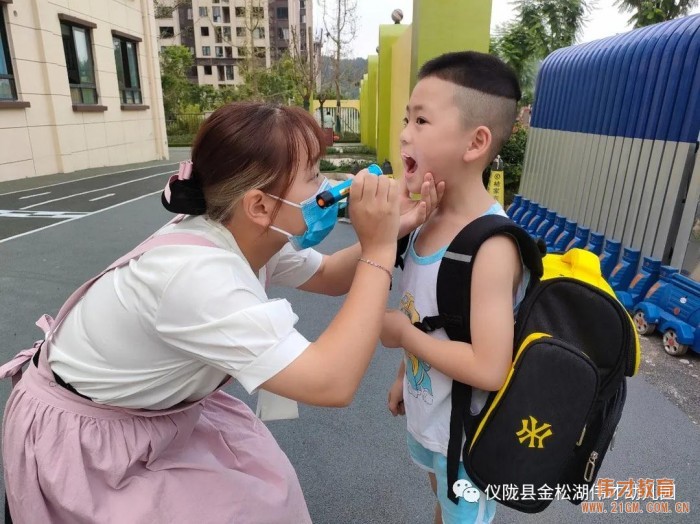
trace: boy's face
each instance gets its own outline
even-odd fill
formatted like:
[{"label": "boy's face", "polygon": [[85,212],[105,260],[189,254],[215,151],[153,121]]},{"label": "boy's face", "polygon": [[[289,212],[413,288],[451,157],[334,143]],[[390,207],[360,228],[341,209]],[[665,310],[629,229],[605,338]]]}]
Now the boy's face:
[{"label": "boy's face", "polygon": [[409,192],[419,193],[425,174],[429,172],[433,174],[436,183],[446,179],[450,173],[462,165],[464,155],[468,148],[471,130],[466,127],[462,111],[456,104],[457,86],[449,82],[433,77],[429,77],[419,81],[412,92],[404,121],[405,127],[400,135],[401,153],[404,166],[404,174]]}]

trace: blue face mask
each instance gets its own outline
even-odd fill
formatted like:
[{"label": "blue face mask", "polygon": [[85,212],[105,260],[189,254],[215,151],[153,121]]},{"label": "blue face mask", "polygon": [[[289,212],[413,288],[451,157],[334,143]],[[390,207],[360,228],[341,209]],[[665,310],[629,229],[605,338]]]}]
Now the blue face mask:
[{"label": "blue face mask", "polygon": [[313,195],[299,204],[285,200],[273,195],[268,195],[287,204],[301,209],[306,225],[306,231],[300,235],[293,235],[288,232],[274,226],[270,226],[270,229],[281,233],[287,236],[291,245],[297,250],[306,249],[317,245],[323,241],[332,230],[337,222],[338,210],[338,203],[334,204],[326,208],[321,208],[316,201],[316,196],[322,192],[328,190],[331,186],[328,179],[324,179],[317,193]]}]

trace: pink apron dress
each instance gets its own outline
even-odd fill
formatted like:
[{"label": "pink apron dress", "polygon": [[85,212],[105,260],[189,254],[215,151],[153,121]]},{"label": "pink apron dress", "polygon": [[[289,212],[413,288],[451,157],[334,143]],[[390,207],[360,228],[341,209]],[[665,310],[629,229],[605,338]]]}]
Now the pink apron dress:
[{"label": "pink apron dress", "polygon": [[[243,402],[219,390],[198,401],[159,411],[125,409],[95,403],[72,392],[58,384],[48,364],[51,335],[74,305],[100,276],[158,245],[189,244],[214,246],[197,235],[171,233],[150,238],[76,291],[62,307],[55,321],[46,315],[36,323],[47,333],[46,339],[21,352],[0,369],[0,378],[12,377],[14,386],[5,409],[2,450],[6,492],[14,523],[95,523],[138,524],[168,523],[305,524],[311,521],[295,471],[267,428]],[[30,360],[28,370],[22,375],[21,367]]]}]

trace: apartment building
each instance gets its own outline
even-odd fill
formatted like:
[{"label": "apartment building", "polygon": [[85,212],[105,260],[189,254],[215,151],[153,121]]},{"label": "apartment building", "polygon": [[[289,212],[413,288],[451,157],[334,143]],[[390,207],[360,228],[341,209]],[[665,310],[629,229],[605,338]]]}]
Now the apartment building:
[{"label": "apartment building", "polygon": [[0,0],[0,180],[5,180],[167,158],[167,143],[163,110],[156,32],[152,0],[24,0],[20,1]]},{"label": "apartment building", "polygon": [[[268,67],[296,42],[297,51],[307,50],[307,44],[301,42],[302,38],[292,38],[292,35],[301,35],[305,40],[312,22],[312,1],[296,0],[191,0],[186,2],[175,0],[156,1],[156,21],[161,49],[170,45],[182,45],[188,47],[195,58],[195,64],[189,75],[190,81],[217,86],[242,84],[243,80],[239,66],[249,59],[254,59],[259,64]],[[247,56],[249,52],[253,53],[252,57]]]},{"label": "apartment building", "polygon": [[313,44],[309,45],[309,39],[314,37],[311,33],[313,22],[313,0],[269,0],[270,47],[273,59],[278,59],[294,45],[296,53],[308,54],[313,51]]}]

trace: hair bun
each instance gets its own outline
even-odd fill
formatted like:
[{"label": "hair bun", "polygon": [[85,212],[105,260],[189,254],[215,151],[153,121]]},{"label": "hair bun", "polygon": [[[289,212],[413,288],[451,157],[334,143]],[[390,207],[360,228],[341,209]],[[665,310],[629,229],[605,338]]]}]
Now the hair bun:
[{"label": "hair bun", "polygon": [[196,215],[203,215],[206,211],[206,203],[203,192],[200,185],[196,179],[190,179],[182,180],[176,179],[169,182],[170,194],[169,202],[164,191],[161,196],[161,204],[170,212],[179,214]]}]

